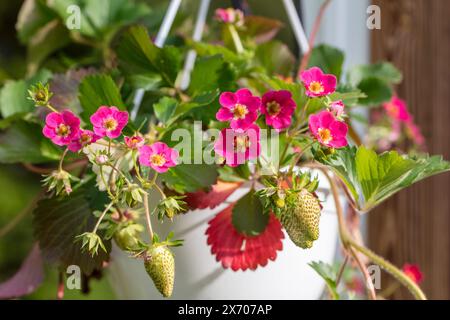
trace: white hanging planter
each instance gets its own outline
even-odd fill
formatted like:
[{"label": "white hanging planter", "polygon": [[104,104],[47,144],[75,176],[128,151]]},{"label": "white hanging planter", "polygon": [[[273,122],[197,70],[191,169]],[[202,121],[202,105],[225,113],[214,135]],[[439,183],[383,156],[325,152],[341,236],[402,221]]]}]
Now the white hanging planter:
[{"label": "white hanging planter", "polygon": [[[283,250],[277,252],[277,257],[275,261],[271,261],[264,267],[259,267],[254,271],[249,270],[235,272],[230,269],[224,269],[211,253],[211,247],[207,245],[207,238],[205,234],[209,221],[219,212],[238,199],[247,192],[248,188],[243,187],[234,192],[225,203],[212,210],[196,210],[176,218],[173,223],[154,223],[154,229],[161,237],[165,237],[172,229],[175,233],[176,239],[185,239],[183,247],[173,248],[176,261],[176,277],[172,299],[318,299],[321,295],[324,288],[324,282],[307,263],[314,261],[323,261],[327,263],[332,263],[336,253],[338,237],[338,226],[334,206],[334,201],[330,191],[328,180],[318,171],[320,183],[317,193],[322,202],[323,208],[320,224],[320,236],[311,249],[304,250],[295,246],[286,234],[283,243]],[[163,299],[144,270],[142,261],[130,258],[124,253],[116,248],[112,254],[109,272],[111,283],[119,299]]]}]

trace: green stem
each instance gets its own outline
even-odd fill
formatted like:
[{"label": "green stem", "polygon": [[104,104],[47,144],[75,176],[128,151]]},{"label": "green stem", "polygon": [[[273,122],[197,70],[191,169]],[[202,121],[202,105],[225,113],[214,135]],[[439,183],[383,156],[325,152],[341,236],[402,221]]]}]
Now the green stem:
[{"label": "green stem", "polygon": [[349,257],[346,253],[345,258],[338,272],[335,283],[336,283],[336,288],[339,285],[340,281],[342,278],[344,271],[349,259]]},{"label": "green stem", "polygon": [[[419,300],[427,300],[425,295],[416,283],[403,272],[391,263],[376,254],[369,249],[357,243],[346,229],[344,220],[342,207],[340,203],[337,186],[335,182],[328,174],[325,168],[321,169],[321,170],[326,176],[330,183],[330,184],[335,202],[338,219],[340,238],[344,248],[350,251],[357,262],[361,264],[354,250],[355,250],[363,254],[373,262],[381,267],[393,276],[412,293],[415,298]],[[364,269],[362,265],[359,268]]]},{"label": "green stem", "polygon": [[110,189],[109,182],[108,184],[104,176],[103,170],[103,166],[101,166],[99,167],[100,171],[100,176],[104,184],[108,194],[110,196],[111,200],[114,199],[115,199],[115,197],[112,193]]},{"label": "green stem", "polygon": [[352,238],[346,239],[351,245],[355,249],[366,256],[373,262],[380,266],[394,277],[410,291],[417,300],[426,300],[426,296],[416,283],[402,271],[392,264],[386,260],[376,254],[369,249],[356,243]]},{"label": "green stem", "polygon": [[241,40],[237,31],[234,25],[230,24],[227,24],[228,29],[232,38],[233,42],[237,52],[239,54],[244,52],[244,48],[242,44]]},{"label": "green stem", "polygon": [[147,229],[149,234],[150,242],[151,245],[153,242],[153,233],[151,221],[150,217],[150,213],[148,201],[148,193],[146,193],[144,197],[143,201],[145,212]]},{"label": "green stem", "polygon": [[133,164],[136,174],[138,178],[141,183],[144,181],[145,181],[142,177],[140,173],[140,167],[137,162],[136,156],[136,152],[132,151],[132,156]]},{"label": "green stem", "polygon": [[51,103],[49,103],[47,104],[47,108],[48,108],[53,112],[59,113],[59,111],[54,108],[54,107],[49,104]]},{"label": "green stem", "polygon": [[92,233],[96,234],[97,231],[99,227],[101,222],[114,203],[113,201],[108,204],[108,205],[102,213],[97,222],[92,232]]},{"label": "green stem", "polygon": [[63,153],[60,160],[59,165],[59,171],[63,171],[63,163],[64,159],[68,152],[69,151],[68,148],[66,148]]}]

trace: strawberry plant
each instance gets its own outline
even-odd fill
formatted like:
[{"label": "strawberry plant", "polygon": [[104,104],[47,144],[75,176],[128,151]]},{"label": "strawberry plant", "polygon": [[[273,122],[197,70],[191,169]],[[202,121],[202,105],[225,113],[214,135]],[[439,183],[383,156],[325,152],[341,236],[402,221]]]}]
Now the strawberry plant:
[{"label": "strawberry plant", "polygon": [[[43,194],[33,211],[34,234],[42,257],[60,270],[77,264],[86,276],[107,266],[113,242],[133,259],[139,259],[156,287],[165,298],[171,296],[176,280],[176,259],[170,248],[184,244],[173,234],[157,235],[151,226],[160,221],[181,223],[190,209],[215,208],[244,184],[250,186],[248,193],[216,215],[209,223],[205,238],[218,262],[234,271],[261,268],[270,263],[276,263],[277,252],[282,250],[283,229],[300,250],[311,248],[320,235],[321,200],[315,192],[321,183],[310,169],[320,170],[328,180],[335,201],[341,244],[347,258],[355,261],[365,277],[367,271],[361,255],[379,265],[398,279],[418,299],[426,297],[409,275],[377,255],[355,239],[344,218],[344,208],[338,195],[345,194],[351,209],[358,213],[367,212],[396,193],[423,179],[450,170],[450,164],[438,156],[430,156],[418,150],[410,155],[387,149],[379,153],[363,145],[354,128],[356,107],[382,106],[394,124],[404,124],[409,136],[419,140],[419,134],[402,102],[394,93],[394,86],[402,79],[399,70],[389,63],[359,66],[344,74],[342,51],[325,45],[316,46],[298,61],[284,43],[274,39],[282,24],[270,18],[247,16],[235,9],[218,9],[204,41],[195,41],[180,30],[169,38],[171,45],[157,46],[153,39],[155,27],[140,23],[156,18],[154,12],[145,5],[119,0],[105,1],[111,14],[105,17],[95,0],[78,0],[83,8],[81,30],[66,29],[65,1],[27,1],[22,12],[24,16],[31,2],[36,6],[33,20],[22,19],[18,26],[19,36],[30,52],[25,79],[7,82],[0,90],[0,162],[21,164],[42,177]],[[338,298],[340,276],[329,266],[313,262],[312,267],[325,278],[333,298]],[[197,57],[186,84],[183,80],[185,52],[195,52]],[[375,298],[373,288],[368,287],[368,296]],[[150,195],[157,193],[158,201],[150,201]]]}]

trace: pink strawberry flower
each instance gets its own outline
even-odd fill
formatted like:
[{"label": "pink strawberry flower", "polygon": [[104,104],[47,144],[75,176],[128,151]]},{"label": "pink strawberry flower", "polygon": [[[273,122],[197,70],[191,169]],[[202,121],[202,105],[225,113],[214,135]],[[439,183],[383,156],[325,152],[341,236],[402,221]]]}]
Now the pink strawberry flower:
[{"label": "pink strawberry flower", "polygon": [[324,74],[320,68],[316,67],[313,67],[307,70],[306,70],[301,73],[300,78],[306,90],[306,95],[310,97],[319,97],[331,94],[331,93],[335,92],[337,81],[336,77],[332,74]]},{"label": "pink strawberry flower", "polygon": [[124,139],[126,146],[131,149],[139,149],[144,143],[144,139],[141,137],[136,135],[131,137],[125,136]]},{"label": "pink strawberry flower", "polygon": [[417,284],[419,284],[422,280],[423,276],[421,271],[418,265],[410,264],[405,264],[402,269],[403,272],[411,279]]},{"label": "pink strawberry flower", "polygon": [[165,143],[157,142],[151,145],[145,145],[139,148],[139,161],[141,165],[150,167],[159,173],[163,173],[167,171],[171,167],[176,166],[176,162],[179,156],[178,151],[174,149],[169,147]]},{"label": "pink strawberry flower", "polygon": [[412,120],[410,122],[409,120],[406,124],[407,133],[408,135],[416,145],[420,146],[424,146],[425,144],[425,139],[420,129]]},{"label": "pink strawberry flower", "polygon": [[116,107],[101,106],[90,118],[91,122],[94,127],[94,131],[98,136],[102,137],[106,136],[112,139],[119,137],[123,129],[128,123],[128,111],[121,111]]},{"label": "pink strawberry flower", "polygon": [[264,94],[262,98],[262,102],[260,110],[262,114],[266,115],[266,124],[274,128],[279,131],[286,128],[290,126],[292,118],[292,115],[296,107],[296,103],[294,101],[290,92],[286,90],[282,90],[278,91],[270,91]]},{"label": "pink strawberry flower", "polygon": [[394,95],[389,102],[383,104],[383,107],[387,113],[390,118],[395,121],[407,122],[411,119],[411,115],[408,111],[407,106],[405,101],[401,99]]},{"label": "pink strawberry flower", "polygon": [[43,135],[51,140],[55,144],[60,146],[67,145],[77,136],[80,129],[80,119],[69,110],[65,110],[61,112],[53,112],[49,113],[46,117],[46,123],[43,129]]},{"label": "pink strawberry flower", "polygon": [[321,111],[320,113],[311,115],[309,118],[309,127],[310,131],[317,140],[322,144],[328,147],[337,148],[345,147],[348,143],[346,137],[348,127],[346,123],[342,121],[336,119],[331,112],[327,111]]},{"label": "pink strawberry flower", "polygon": [[243,24],[244,20],[244,15],[242,11],[238,9],[230,8],[217,8],[215,12],[215,19],[223,23],[227,23],[239,25],[239,26]]},{"label": "pink strawberry flower", "polygon": [[333,101],[330,105],[330,109],[336,118],[340,119],[345,115],[344,110],[345,107],[341,99],[337,101]]},{"label": "pink strawberry flower", "polygon": [[222,130],[214,145],[214,149],[216,154],[224,158],[225,162],[228,166],[235,167],[246,162],[248,160],[255,159],[259,156],[261,151],[260,142],[260,129],[256,124],[252,124],[245,132],[238,132],[228,128]]},{"label": "pink strawberry flower", "polygon": [[220,121],[230,121],[230,127],[235,130],[241,132],[246,130],[256,121],[261,103],[261,99],[252,95],[249,89],[239,89],[236,93],[228,92],[223,92],[220,96],[219,101],[222,106],[216,114],[216,118]]},{"label": "pink strawberry flower", "polygon": [[69,150],[73,152],[77,152],[83,148],[84,147],[100,139],[100,137],[93,132],[89,130],[83,130],[81,128],[77,136],[69,143],[68,148]]}]

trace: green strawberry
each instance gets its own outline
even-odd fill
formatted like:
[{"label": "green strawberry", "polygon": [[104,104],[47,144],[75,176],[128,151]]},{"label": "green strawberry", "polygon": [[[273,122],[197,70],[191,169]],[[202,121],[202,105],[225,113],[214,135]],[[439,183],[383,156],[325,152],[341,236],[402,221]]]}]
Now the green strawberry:
[{"label": "green strawberry", "polygon": [[153,281],[156,287],[161,294],[165,297],[170,297],[172,294],[174,284],[175,270],[175,264],[174,257],[171,251],[165,246],[161,245],[155,246],[148,250],[145,260],[144,264],[147,272]]},{"label": "green strawberry", "polygon": [[114,234],[114,239],[119,248],[126,251],[133,250],[137,248],[139,244],[139,235],[143,230],[143,226],[135,223],[131,223],[131,224],[120,226],[118,230]]},{"label": "green strawberry", "polygon": [[318,239],[319,235],[319,224],[321,209],[319,201],[314,195],[305,189],[302,189],[295,197],[292,205],[281,213],[280,220],[291,240],[298,246],[305,249],[312,247],[314,241]]}]

